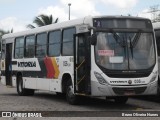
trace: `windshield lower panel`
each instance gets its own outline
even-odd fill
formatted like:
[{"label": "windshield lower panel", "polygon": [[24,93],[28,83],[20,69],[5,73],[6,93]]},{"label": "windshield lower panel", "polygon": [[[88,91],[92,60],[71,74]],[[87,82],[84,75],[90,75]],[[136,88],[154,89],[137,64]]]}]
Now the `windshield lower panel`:
[{"label": "windshield lower panel", "polygon": [[153,38],[153,34],[151,33],[130,33],[120,32],[122,33],[116,32],[112,33],[104,32],[97,32],[97,45],[95,46],[96,62],[96,63],[104,68],[112,70],[143,70],[151,68],[155,63],[156,60],[155,55],[155,51]]}]

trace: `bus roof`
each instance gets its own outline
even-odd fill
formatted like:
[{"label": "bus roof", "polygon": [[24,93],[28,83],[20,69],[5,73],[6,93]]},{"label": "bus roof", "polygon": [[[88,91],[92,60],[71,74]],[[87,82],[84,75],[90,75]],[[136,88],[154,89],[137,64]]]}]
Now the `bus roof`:
[{"label": "bus roof", "polygon": [[83,22],[85,18],[80,18],[82,19],[72,20],[68,21],[54,24],[44,26],[35,28],[33,29],[28,30],[20,32],[15,33],[11,33],[7,34],[2,37],[3,39],[15,37],[20,36],[29,35],[43,32],[48,31],[59,29],[67,27],[69,27],[73,26],[77,24],[78,25],[79,24],[83,24]]},{"label": "bus roof", "polygon": [[132,19],[137,19],[150,20],[146,18],[137,17],[129,16],[97,16],[91,17],[93,16],[88,16],[83,18],[73,20],[65,21],[66,22],[57,23],[53,24],[40,27],[39,27],[32,29],[20,32],[15,33],[11,33],[3,35],[2,39],[3,37],[3,39],[10,38],[18,37],[22,36],[31,35],[44,32],[49,31],[61,29],[63,28],[70,27],[77,25],[87,24],[91,26],[92,26],[92,19],[95,18],[108,18],[112,19],[114,18],[119,19],[117,18]]}]

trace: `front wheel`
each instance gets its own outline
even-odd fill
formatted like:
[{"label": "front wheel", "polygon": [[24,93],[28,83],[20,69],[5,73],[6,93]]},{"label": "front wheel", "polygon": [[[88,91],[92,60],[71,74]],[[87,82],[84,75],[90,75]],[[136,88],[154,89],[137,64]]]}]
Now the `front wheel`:
[{"label": "front wheel", "polygon": [[115,100],[115,102],[119,104],[124,104],[128,101],[128,97],[117,97],[113,99]]},{"label": "front wheel", "polygon": [[78,104],[78,96],[75,95],[74,92],[72,85],[70,81],[68,81],[66,89],[66,98],[68,103],[72,105]]},{"label": "front wheel", "polygon": [[160,79],[158,79],[157,91],[157,95],[159,99],[160,97]]},{"label": "front wheel", "polygon": [[23,96],[30,95],[34,95],[34,90],[30,89],[27,89],[23,87],[23,81],[22,76],[18,76],[17,81],[17,91],[18,95]]},{"label": "front wheel", "polygon": [[62,97],[66,95],[64,93],[56,92],[56,95]]}]

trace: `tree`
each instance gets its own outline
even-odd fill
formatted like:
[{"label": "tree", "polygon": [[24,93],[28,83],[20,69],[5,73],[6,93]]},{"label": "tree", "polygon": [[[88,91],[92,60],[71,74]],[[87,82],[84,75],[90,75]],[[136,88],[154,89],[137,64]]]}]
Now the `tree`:
[{"label": "tree", "polygon": [[6,31],[2,29],[0,29],[0,35],[8,34],[9,33],[13,33],[13,28],[10,30]]},{"label": "tree", "polygon": [[153,23],[156,22],[160,22],[160,15],[159,11],[160,13],[159,6],[160,5],[153,5],[155,6],[150,6],[150,11],[149,9],[148,13],[151,13],[152,17],[152,21]]},{"label": "tree", "polygon": [[10,30],[6,31],[2,29],[0,29],[0,39],[4,34],[13,33],[13,28],[9,31]]},{"label": "tree", "polygon": [[0,51],[1,49],[1,43],[2,37],[4,34],[13,33],[13,28],[9,31],[10,30],[6,31],[2,29],[0,29]]},{"label": "tree", "polygon": [[[41,15],[40,15],[34,18],[33,23],[36,24],[37,27],[45,26],[46,25],[53,24],[58,22],[58,18],[57,17],[55,21],[53,21],[53,19],[52,15],[48,16],[43,14]],[[27,27],[32,29],[36,27],[35,26],[31,24],[28,24]]]}]

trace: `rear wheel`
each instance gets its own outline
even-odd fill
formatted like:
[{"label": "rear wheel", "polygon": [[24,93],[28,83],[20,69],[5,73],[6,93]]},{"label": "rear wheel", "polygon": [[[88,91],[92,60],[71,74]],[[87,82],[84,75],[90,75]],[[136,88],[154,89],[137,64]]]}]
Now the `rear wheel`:
[{"label": "rear wheel", "polygon": [[70,79],[67,83],[66,90],[66,98],[68,103],[72,105],[78,104],[78,96],[75,95],[74,92],[71,81]]},{"label": "rear wheel", "polygon": [[113,99],[115,100],[115,102],[119,104],[124,104],[128,101],[128,97],[117,97]]},{"label": "rear wheel", "polygon": [[25,89],[23,86],[23,81],[22,76],[18,76],[17,81],[17,91],[18,95],[23,96],[30,95],[34,95],[34,90],[30,89]]}]

